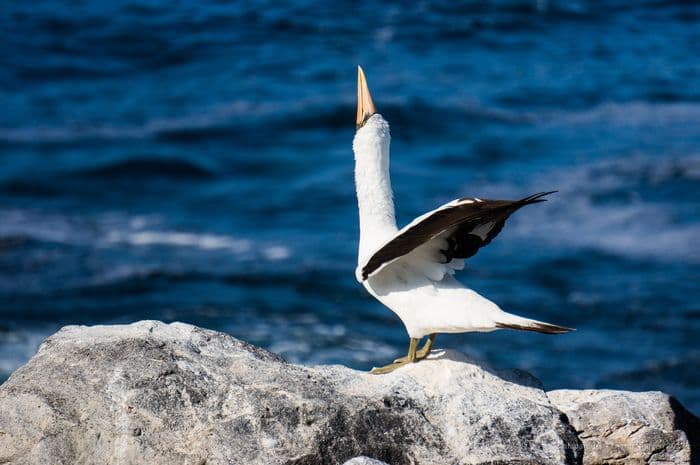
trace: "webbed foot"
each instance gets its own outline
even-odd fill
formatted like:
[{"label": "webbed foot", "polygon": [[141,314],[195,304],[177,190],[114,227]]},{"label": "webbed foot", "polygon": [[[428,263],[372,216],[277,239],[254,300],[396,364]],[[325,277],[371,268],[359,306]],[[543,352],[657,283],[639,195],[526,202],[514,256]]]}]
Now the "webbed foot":
[{"label": "webbed foot", "polygon": [[381,367],[375,367],[370,370],[370,374],[386,374],[391,372],[401,367],[410,363],[407,359],[406,361],[397,362]]},{"label": "webbed foot", "polygon": [[416,356],[416,350],[419,340],[415,338],[411,338],[410,341],[408,353],[406,357],[403,357],[403,360],[397,361],[389,365],[382,367],[377,367],[373,368],[370,372],[372,374],[384,374],[389,373],[395,370],[400,367],[408,364],[417,361]]},{"label": "webbed foot", "polygon": [[[418,361],[423,359],[427,357],[431,351],[433,344],[437,334],[433,333],[429,335],[428,339],[422,348],[416,351],[415,357],[414,361]],[[394,360],[394,363],[404,362],[408,360],[408,356],[404,356]]]}]

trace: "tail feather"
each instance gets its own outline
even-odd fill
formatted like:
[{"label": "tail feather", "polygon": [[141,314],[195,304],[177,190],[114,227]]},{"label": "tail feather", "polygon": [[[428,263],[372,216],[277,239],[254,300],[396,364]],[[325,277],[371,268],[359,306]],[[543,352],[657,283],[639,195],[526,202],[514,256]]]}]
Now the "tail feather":
[{"label": "tail feather", "polygon": [[522,321],[515,323],[503,323],[497,322],[495,327],[502,329],[512,329],[530,331],[548,334],[560,334],[572,331],[576,330],[575,329],[534,320],[522,319]]}]

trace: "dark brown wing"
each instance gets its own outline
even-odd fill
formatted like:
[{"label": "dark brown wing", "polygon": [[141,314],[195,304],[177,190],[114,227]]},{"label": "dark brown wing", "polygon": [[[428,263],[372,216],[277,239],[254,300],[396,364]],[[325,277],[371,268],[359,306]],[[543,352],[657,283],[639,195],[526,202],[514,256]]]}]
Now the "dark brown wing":
[{"label": "dark brown wing", "polygon": [[442,250],[446,263],[455,258],[470,258],[482,247],[490,243],[501,231],[508,217],[523,206],[544,201],[543,197],[556,191],[538,193],[516,201],[463,198],[449,203],[415,220],[399,232],[373,254],[362,268],[361,273],[363,281],[383,266],[409,253],[416,248],[446,231],[454,229],[447,237],[447,249]]}]

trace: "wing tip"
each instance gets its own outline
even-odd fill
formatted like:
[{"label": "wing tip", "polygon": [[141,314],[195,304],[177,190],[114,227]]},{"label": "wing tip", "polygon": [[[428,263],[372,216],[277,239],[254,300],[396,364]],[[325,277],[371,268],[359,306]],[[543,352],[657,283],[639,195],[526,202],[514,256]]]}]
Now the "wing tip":
[{"label": "wing tip", "polygon": [[530,195],[520,200],[519,203],[524,205],[542,202],[549,200],[542,197],[544,197],[558,192],[558,190],[553,190],[551,191],[545,191]]}]

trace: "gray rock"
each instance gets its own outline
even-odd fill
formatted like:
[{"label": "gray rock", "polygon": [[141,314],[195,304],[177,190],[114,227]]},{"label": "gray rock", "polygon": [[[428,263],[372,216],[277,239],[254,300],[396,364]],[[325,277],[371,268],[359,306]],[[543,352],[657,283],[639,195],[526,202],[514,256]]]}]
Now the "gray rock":
[{"label": "gray rock", "polygon": [[[698,454],[700,429],[700,420],[684,409],[677,400],[661,392],[645,392],[635,393],[623,391],[601,390],[556,390],[548,393],[550,401],[567,415],[571,423],[576,429],[584,445],[584,465],[688,464],[700,462]],[[691,458],[691,445],[696,455]]]},{"label": "gray rock", "polygon": [[339,366],[304,367],[287,363],[278,356],[225,335],[184,324],[146,321],[124,326],[67,327],[48,339],[28,364],[16,371],[0,389],[0,463],[21,464],[298,464],[339,464],[358,456],[372,457],[390,464],[573,464],[581,462],[582,445],[564,416],[553,406],[536,379],[522,372],[497,373],[453,352],[432,353],[431,359],[408,366],[388,375],[376,376]]},{"label": "gray rock", "polygon": [[350,460],[346,461],[343,465],[389,465],[384,462],[364,456],[359,456],[361,457],[356,457]]}]

